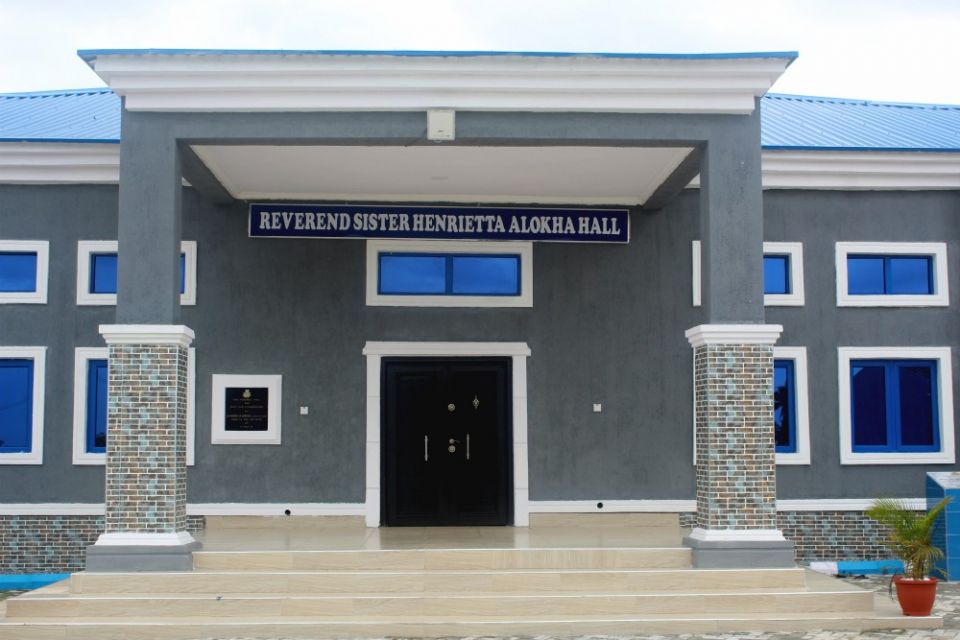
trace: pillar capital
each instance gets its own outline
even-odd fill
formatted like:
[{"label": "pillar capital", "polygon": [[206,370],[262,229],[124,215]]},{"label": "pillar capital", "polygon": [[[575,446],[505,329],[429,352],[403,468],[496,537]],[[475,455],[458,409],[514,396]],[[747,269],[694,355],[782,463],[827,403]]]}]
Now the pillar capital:
[{"label": "pillar capital", "polygon": [[191,344],[195,336],[193,330],[184,325],[146,324],[112,324],[112,325],[99,325],[99,332],[108,345],[176,345],[187,347]]},{"label": "pillar capital", "polygon": [[712,345],[731,345],[764,344],[772,345],[776,343],[783,329],[782,325],[774,324],[702,324],[687,330],[685,334],[692,347]]}]

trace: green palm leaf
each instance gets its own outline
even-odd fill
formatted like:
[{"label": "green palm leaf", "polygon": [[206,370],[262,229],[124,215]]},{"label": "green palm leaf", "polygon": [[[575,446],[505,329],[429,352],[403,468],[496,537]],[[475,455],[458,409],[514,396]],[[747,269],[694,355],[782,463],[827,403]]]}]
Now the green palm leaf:
[{"label": "green palm leaf", "polygon": [[925,513],[914,510],[900,500],[888,499],[876,499],[865,514],[872,519],[887,527],[889,531],[887,545],[904,564],[906,575],[918,580],[928,577],[935,561],[943,557],[943,551],[932,543],[933,528],[938,517],[952,499],[946,497]]}]

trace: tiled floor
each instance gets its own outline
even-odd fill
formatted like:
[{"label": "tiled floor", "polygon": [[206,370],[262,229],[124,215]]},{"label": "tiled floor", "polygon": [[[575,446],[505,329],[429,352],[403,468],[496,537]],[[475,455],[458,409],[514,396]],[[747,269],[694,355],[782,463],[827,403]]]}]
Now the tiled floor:
[{"label": "tiled floor", "polygon": [[338,526],[330,526],[330,519],[325,519],[325,527],[315,526],[316,518],[254,518],[208,519],[207,529],[197,536],[206,551],[349,550],[430,549],[478,549],[491,548],[534,549],[599,547],[604,548],[649,548],[681,545],[681,533],[675,519],[646,516],[635,518],[618,514],[607,524],[597,525],[597,519],[591,519],[588,526],[584,526],[582,517],[548,516],[535,517],[530,527],[365,527],[360,519],[344,517]]}]

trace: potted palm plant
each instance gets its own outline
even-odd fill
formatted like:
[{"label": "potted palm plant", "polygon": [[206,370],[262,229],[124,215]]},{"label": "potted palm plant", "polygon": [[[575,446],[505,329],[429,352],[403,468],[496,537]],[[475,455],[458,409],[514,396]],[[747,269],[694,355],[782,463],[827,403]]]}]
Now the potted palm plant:
[{"label": "potted palm plant", "polygon": [[948,496],[925,513],[914,510],[899,500],[889,499],[876,499],[866,512],[867,516],[889,528],[888,546],[904,564],[904,575],[892,578],[904,616],[927,616],[931,614],[938,580],[930,575],[935,560],[943,557],[943,551],[932,543],[933,529],[937,518],[951,500]]}]

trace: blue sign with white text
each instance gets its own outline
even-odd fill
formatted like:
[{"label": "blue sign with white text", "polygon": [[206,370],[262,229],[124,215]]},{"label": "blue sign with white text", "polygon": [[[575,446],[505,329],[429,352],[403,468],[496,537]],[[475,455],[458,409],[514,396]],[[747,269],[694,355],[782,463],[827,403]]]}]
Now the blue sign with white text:
[{"label": "blue sign with white text", "polygon": [[629,211],[625,209],[599,209],[429,206],[337,205],[278,204],[250,204],[249,237],[303,238],[388,238],[411,239],[519,240],[567,242],[614,243],[629,243]]}]

